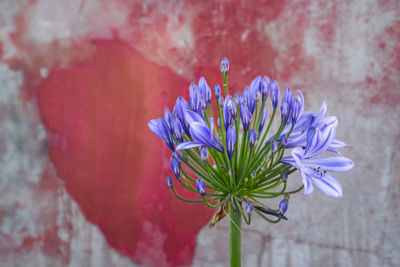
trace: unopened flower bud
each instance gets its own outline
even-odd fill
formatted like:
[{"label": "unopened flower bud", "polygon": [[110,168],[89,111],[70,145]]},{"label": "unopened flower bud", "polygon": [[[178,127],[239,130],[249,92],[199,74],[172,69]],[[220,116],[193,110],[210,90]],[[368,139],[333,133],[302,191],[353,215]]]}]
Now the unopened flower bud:
[{"label": "unopened flower bud", "polygon": [[200,149],[200,156],[204,164],[208,163],[207,162],[208,153],[206,147],[204,146],[203,145]]},{"label": "unopened flower bud", "polygon": [[299,98],[295,98],[293,102],[291,114],[291,120],[292,124],[295,124],[299,116],[301,109],[301,105],[300,100]]},{"label": "unopened flower bud", "polygon": [[253,210],[253,206],[252,202],[248,201],[250,202],[247,202],[246,207],[246,211],[249,217],[250,216],[251,216]]},{"label": "unopened flower bud", "polygon": [[254,128],[252,128],[249,133],[249,141],[250,149],[254,149],[253,148],[257,139],[257,134]]},{"label": "unopened flower bud", "polygon": [[173,186],[173,182],[171,177],[169,176],[166,177],[166,182],[169,188],[170,187],[172,190]]},{"label": "unopened flower bud", "polygon": [[165,110],[164,116],[165,120],[167,123],[169,127],[169,129],[172,129],[173,127],[173,123],[172,125],[174,118],[174,117],[171,111],[167,108]]},{"label": "unopened flower bud", "polygon": [[190,100],[190,106],[193,111],[198,112],[200,108],[200,96],[197,85],[196,85],[193,83],[192,83],[189,88]]},{"label": "unopened flower bud", "polygon": [[284,183],[287,182],[288,177],[288,173],[286,170],[284,171],[280,174],[280,178]]},{"label": "unopened flower bud", "polygon": [[219,85],[220,84],[216,84],[214,87],[214,93],[217,100],[219,100],[219,98],[221,94],[221,89]]},{"label": "unopened flower bud", "polygon": [[173,155],[170,160],[171,169],[172,169],[174,174],[177,179],[181,178],[180,177],[180,161]]},{"label": "unopened flower bud", "polygon": [[272,140],[271,146],[271,150],[272,154],[276,153],[276,152],[278,148],[278,141],[274,140],[273,142]]},{"label": "unopened flower bud", "polygon": [[232,159],[234,152],[236,141],[236,136],[235,127],[232,125],[230,125],[227,130],[226,146],[227,148],[228,157],[231,159]]},{"label": "unopened flower bud", "polygon": [[207,83],[204,77],[201,77],[198,83],[198,86],[201,97],[204,101],[205,103],[203,104],[207,105],[211,103],[211,92],[210,88]]},{"label": "unopened flower bud", "polygon": [[222,95],[220,95],[218,99],[218,103],[221,109],[222,107],[223,109],[224,103],[224,99]]},{"label": "unopened flower bud", "polygon": [[180,143],[183,142],[183,129],[181,124],[179,120],[180,119],[174,118],[173,121],[172,125],[173,127],[173,133],[175,137]]},{"label": "unopened flower bud", "polygon": [[227,58],[225,57],[223,57],[221,61],[220,68],[221,73],[224,75],[228,75],[229,67],[229,62]]},{"label": "unopened flower bud", "polygon": [[270,87],[270,92],[272,105],[274,109],[277,107],[279,95],[279,87],[276,81],[275,80],[271,82]]},{"label": "unopened flower bud", "polygon": [[196,182],[196,188],[197,190],[201,195],[203,197],[207,196],[206,195],[206,187],[204,181],[199,177]]},{"label": "unopened flower bud", "polygon": [[262,78],[261,86],[262,100],[263,102],[266,101],[266,100],[268,96],[270,84],[271,83],[269,78],[268,76],[264,76],[263,80]]},{"label": "unopened flower bud", "polygon": [[243,127],[244,131],[247,131],[251,120],[251,117],[250,112],[246,104],[241,104],[240,109],[240,113]]},{"label": "unopened flower bud", "polygon": [[288,198],[285,197],[285,198],[280,201],[279,206],[279,212],[281,216],[284,215],[288,208],[288,204],[289,202]]}]

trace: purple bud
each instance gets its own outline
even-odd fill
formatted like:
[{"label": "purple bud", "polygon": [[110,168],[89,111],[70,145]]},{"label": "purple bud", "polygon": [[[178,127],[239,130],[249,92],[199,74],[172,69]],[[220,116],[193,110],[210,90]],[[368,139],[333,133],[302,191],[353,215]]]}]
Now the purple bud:
[{"label": "purple bud", "polygon": [[214,87],[214,93],[217,100],[218,100],[220,95],[221,95],[221,89],[219,85],[220,84],[216,84]]},{"label": "purple bud", "polygon": [[201,98],[205,103],[207,105],[211,103],[211,92],[210,88],[207,83],[204,77],[201,77],[199,81],[198,86],[201,97]]},{"label": "purple bud", "polygon": [[167,108],[166,108],[164,113],[164,117],[170,129],[174,128],[173,127],[173,123],[172,125],[174,117],[171,111]]},{"label": "purple bud", "polygon": [[260,124],[258,132],[261,133],[265,124],[267,117],[268,114],[267,105],[265,105],[263,111]]},{"label": "purple bud", "polygon": [[301,103],[299,98],[295,98],[293,102],[291,114],[291,120],[292,124],[295,124],[299,116],[301,109]]},{"label": "purple bud", "polygon": [[171,169],[172,169],[174,174],[177,179],[181,178],[180,177],[180,161],[173,155],[170,160]]},{"label": "purple bud", "polygon": [[221,109],[222,107],[223,109],[224,103],[224,99],[222,95],[220,95],[218,99],[218,103]]},{"label": "purple bud", "polygon": [[253,91],[257,90],[257,91],[261,92],[261,76],[257,76],[252,82],[250,86],[250,90]]},{"label": "purple bud", "polygon": [[287,88],[284,93],[282,100],[280,109],[281,111],[281,117],[283,122],[286,123],[289,117],[290,113],[292,107],[293,99],[294,98],[290,88]]},{"label": "purple bud", "polygon": [[234,152],[236,141],[236,135],[235,128],[233,125],[229,125],[228,129],[227,130],[226,144],[228,156],[231,160],[232,159]]},{"label": "purple bud", "polygon": [[251,117],[250,112],[246,104],[241,104],[240,109],[240,114],[244,130],[245,131],[247,131],[251,120]]},{"label": "purple bud", "polygon": [[170,187],[172,190],[173,186],[173,182],[171,177],[169,176],[166,177],[166,182],[169,188]]},{"label": "purple bud", "polygon": [[240,94],[236,93],[235,92],[234,99],[237,105],[239,105]]},{"label": "purple bud", "polygon": [[270,85],[270,80],[268,76],[264,76],[263,81],[262,79],[261,86],[262,100],[263,102],[267,99],[269,91]]},{"label": "purple bud", "polygon": [[281,137],[281,141],[280,142],[282,146],[282,147],[286,147],[287,142],[288,144],[288,139],[286,135],[282,135]]},{"label": "purple bud", "polygon": [[254,149],[253,148],[257,139],[257,134],[254,128],[252,128],[249,133],[249,141],[250,149]]},{"label": "purple bud", "polygon": [[200,156],[204,164],[208,163],[207,162],[208,153],[206,147],[202,146],[200,149]]},{"label": "purple bud", "polygon": [[233,98],[229,95],[225,98],[223,109],[223,113],[225,129],[227,129],[229,125],[233,122],[234,118],[233,119],[233,114],[236,104]]},{"label": "purple bud", "polygon": [[189,127],[188,123],[186,122],[184,114],[185,114],[186,110],[188,110],[188,103],[182,97],[178,97],[174,108],[174,113],[177,117],[181,123],[182,126],[186,134],[186,135],[190,136]]},{"label": "purple bud", "polygon": [[276,81],[274,80],[273,80],[270,85],[270,92],[272,105],[274,109],[277,107],[279,95],[279,87]]},{"label": "purple bud", "polygon": [[172,123],[173,133],[175,137],[178,141],[179,143],[183,142],[183,130],[182,126],[180,122],[177,118],[174,118]]},{"label": "purple bud", "polygon": [[167,123],[163,117],[159,117],[158,122],[158,126],[161,132],[163,137],[162,137],[164,141],[170,150],[174,152],[175,151],[174,144],[172,138],[171,131],[169,128]]},{"label": "purple bud", "polygon": [[249,217],[250,215],[251,217],[251,214],[253,210],[253,206],[252,202],[248,201],[250,202],[247,202],[246,207],[246,211]]},{"label": "purple bud", "polygon": [[196,187],[197,191],[201,194],[202,197],[205,197],[206,195],[206,188],[205,184],[201,178],[199,177],[196,182]]},{"label": "purple bud", "polygon": [[259,93],[259,91],[257,90],[250,90],[246,88],[244,92],[245,97],[246,95],[248,107],[251,115],[253,115],[254,112],[256,107],[257,99],[257,95],[255,95]]},{"label": "purple bud", "polygon": [[279,209],[280,215],[281,215],[285,214],[286,210],[287,212],[289,200],[286,197],[280,201],[279,205]]},{"label": "purple bud", "polygon": [[225,57],[223,57],[221,61],[220,68],[221,73],[225,75],[228,75],[229,67],[229,62],[227,58]]},{"label": "purple bud", "polygon": [[196,112],[198,112],[200,108],[200,97],[199,93],[198,88],[194,83],[192,83],[189,88],[190,98],[190,105],[192,110]]},{"label": "purple bud", "polygon": [[278,147],[278,142],[275,140],[274,140],[271,145],[271,151],[273,154],[277,151]]},{"label": "purple bud", "polygon": [[288,173],[286,170],[284,171],[280,174],[280,178],[282,181],[283,182],[287,182],[288,177]]}]

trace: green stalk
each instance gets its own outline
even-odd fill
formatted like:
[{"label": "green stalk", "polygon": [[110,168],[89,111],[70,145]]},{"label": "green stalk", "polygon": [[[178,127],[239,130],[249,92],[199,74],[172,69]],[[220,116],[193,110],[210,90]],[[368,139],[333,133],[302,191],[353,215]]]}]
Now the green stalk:
[{"label": "green stalk", "polygon": [[[230,222],[229,226],[230,230],[230,266],[233,267],[240,267],[241,265],[241,215],[239,211],[238,210],[234,211],[231,200],[229,203],[229,214]],[[242,207],[236,207],[236,209],[240,209]]]}]

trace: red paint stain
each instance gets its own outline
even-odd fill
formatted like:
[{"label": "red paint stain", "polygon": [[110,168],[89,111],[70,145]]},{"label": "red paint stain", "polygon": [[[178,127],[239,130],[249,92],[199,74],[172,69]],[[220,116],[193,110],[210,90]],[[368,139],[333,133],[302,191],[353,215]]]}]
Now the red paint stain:
[{"label": "red paint stain", "polygon": [[[208,221],[213,211],[202,205],[187,205],[175,199],[165,183],[165,175],[172,175],[169,166],[170,151],[166,151],[164,143],[147,128],[147,121],[163,113],[163,106],[172,107],[177,96],[187,89],[188,82],[166,68],[159,67],[147,61],[127,45],[119,41],[100,41],[95,43],[96,51],[91,61],[64,69],[55,70],[37,89],[38,103],[42,119],[50,136],[56,134],[59,138],[50,139],[50,157],[71,196],[76,200],[88,220],[98,225],[110,244],[119,251],[130,256],[137,263],[158,266],[173,266],[191,263],[195,246],[195,239],[198,232]],[[182,192],[183,197],[198,198],[196,194]],[[157,247],[163,241],[161,250]]]}]

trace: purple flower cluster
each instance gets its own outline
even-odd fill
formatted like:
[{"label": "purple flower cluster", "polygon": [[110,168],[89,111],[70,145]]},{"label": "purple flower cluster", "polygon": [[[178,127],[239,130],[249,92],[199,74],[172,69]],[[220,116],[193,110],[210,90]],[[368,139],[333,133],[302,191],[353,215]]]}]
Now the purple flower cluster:
[{"label": "purple flower cluster", "polygon": [[[189,87],[189,102],[182,97],[178,97],[172,112],[167,108],[163,117],[149,121],[149,128],[163,140],[172,153],[170,162],[172,170],[178,182],[188,190],[199,193],[203,199],[195,200],[186,200],[179,196],[175,190],[171,177],[167,178],[167,184],[179,199],[189,202],[203,202],[210,207],[220,207],[230,201],[241,213],[246,222],[250,224],[250,216],[253,210],[267,221],[276,222],[283,218],[289,203],[289,196],[304,189],[304,194],[310,194],[313,190],[313,184],[326,194],[335,197],[342,197],[342,186],[329,172],[344,172],[349,170],[355,165],[351,160],[340,155],[337,149],[347,147],[345,143],[335,139],[338,120],[333,116],[324,117],[327,109],[325,102],[318,113],[304,112],[304,96],[299,90],[295,96],[290,88],[285,89],[279,106],[279,87],[277,81],[271,81],[268,76],[257,76],[241,94],[230,95],[228,85],[229,61],[223,57],[220,67],[223,79],[222,92],[220,84],[214,85],[215,107],[212,108],[212,95],[211,90],[205,78],[201,77],[197,84],[192,83]],[[297,170],[301,173],[303,186],[295,190],[287,190],[288,175]],[[268,208],[257,199],[271,198],[283,197],[277,209]],[[272,122],[278,117],[276,113],[280,113],[279,129],[271,133]],[[321,157],[325,152],[337,154],[333,156]],[[243,213],[242,203],[246,203],[246,206]],[[274,220],[267,216],[275,216]]]}]

